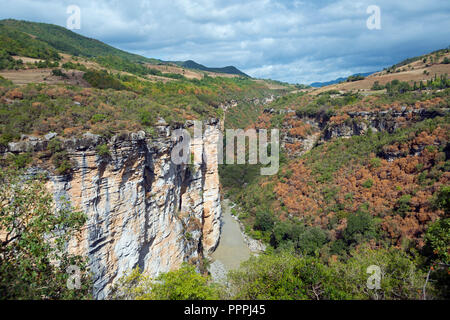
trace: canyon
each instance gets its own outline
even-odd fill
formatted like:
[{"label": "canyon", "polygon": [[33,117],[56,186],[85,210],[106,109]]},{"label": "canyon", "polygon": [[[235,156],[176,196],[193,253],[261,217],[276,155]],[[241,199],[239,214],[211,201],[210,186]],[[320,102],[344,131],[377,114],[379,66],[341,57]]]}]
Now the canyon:
[{"label": "canyon", "polygon": [[[9,143],[2,153],[42,152],[47,149],[52,139],[59,139],[74,166],[70,174],[58,175],[45,165],[28,169],[29,174],[45,173],[48,177],[47,189],[53,193],[56,204],[62,206],[68,203],[86,214],[88,221],[82,230],[68,244],[67,250],[71,253],[88,257],[93,278],[94,288],[93,296],[97,299],[106,299],[114,283],[121,277],[136,267],[152,277],[164,272],[179,268],[183,262],[189,262],[201,269],[205,258],[215,257],[211,272],[221,279],[226,271],[235,267],[253,252],[264,249],[251,250],[255,241],[244,234],[229,212],[225,220],[228,230],[221,248],[213,254],[220,241],[222,218],[222,208],[219,175],[219,141],[222,137],[224,120],[210,119],[202,122],[203,131],[200,137],[195,136],[191,141],[191,155],[202,155],[191,164],[176,165],[171,159],[171,153],[178,141],[171,135],[175,129],[161,120],[156,127],[156,132],[151,135],[143,131],[118,134],[108,139],[88,132],[77,138],[61,139],[54,133],[39,137],[23,135],[21,141]],[[315,144],[334,138],[365,134],[369,128],[376,131],[392,131],[407,119],[415,121],[436,117],[435,113],[420,109],[412,110],[347,113],[345,121],[334,122],[306,117],[293,116],[298,120],[312,125],[313,132],[301,140],[289,135],[289,125],[284,125],[281,144],[300,142],[304,146],[298,156],[312,149]],[[108,155],[99,155],[97,146],[106,145],[109,151]],[[223,256],[236,249],[241,253],[236,259]],[[193,122],[188,120],[182,128],[192,130]],[[233,101],[223,109],[237,107],[237,102]],[[264,111],[273,114],[273,109]],[[230,211],[228,201],[225,206]],[[258,242],[255,247],[263,245]],[[448,109],[439,111],[446,113]]]}]

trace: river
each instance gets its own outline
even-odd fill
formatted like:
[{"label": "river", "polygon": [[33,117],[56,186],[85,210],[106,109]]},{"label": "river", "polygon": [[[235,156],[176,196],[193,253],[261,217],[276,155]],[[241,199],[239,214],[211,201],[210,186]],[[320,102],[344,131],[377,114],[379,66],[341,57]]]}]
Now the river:
[{"label": "river", "polygon": [[216,250],[210,255],[213,261],[211,265],[210,270],[213,279],[218,280],[223,279],[228,271],[236,269],[240,266],[240,263],[249,259],[251,255],[251,252],[246,243],[241,232],[239,224],[233,217],[231,213],[230,202],[227,198],[222,203],[222,226],[220,242]]}]

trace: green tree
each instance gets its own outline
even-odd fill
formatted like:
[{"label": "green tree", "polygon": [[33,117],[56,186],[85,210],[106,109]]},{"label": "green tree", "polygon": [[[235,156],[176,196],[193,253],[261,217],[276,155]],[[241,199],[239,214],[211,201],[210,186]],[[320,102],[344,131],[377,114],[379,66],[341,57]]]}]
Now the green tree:
[{"label": "green tree", "polygon": [[299,223],[283,222],[278,222],[274,227],[271,239],[271,244],[276,248],[289,248],[294,249],[299,253],[307,255],[312,255],[324,245],[327,240],[327,236],[326,232],[318,227],[313,227],[305,226]]},{"label": "green tree", "polygon": [[97,152],[100,158],[106,158],[110,156],[110,152],[109,148],[107,144],[101,144],[96,147]]},{"label": "green tree", "polygon": [[376,229],[375,224],[373,218],[366,210],[360,209],[355,213],[348,216],[347,221],[347,226],[343,233],[343,239],[349,244],[361,243],[367,240],[374,238],[376,235]]},{"label": "green tree", "polygon": [[264,211],[260,211],[256,213],[256,218],[254,226],[255,231],[256,230],[267,231],[272,230],[274,223],[274,218],[270,212]]},{"label": "green tree", "polygon": [[155,122],[155,115],[152,113],[148,111],[141,111],[139,115],[139,119],[141,124],[144,126],[152,126]]},{"label": "green tree", "polygon": [[385,88],[383,85],[380,85],[379,81],[375,81],[372,87],[372,90],[381,90]]},{"label": "green tree", "polygon": [[264,255],[253,257],[241,264],[240,268],[229,273],[228,279],[230,286],[229,294],[231,298],[238,299],[263,300],[272,300],[339,299],[350,298],[347,294],[341,290],[336,285],[336,278],[333,274],[333,270],[320,262],[318,258],[309,257],[301,258],[288,251],[284,251],[280,253]]},{"label": "green tree", "polygon": [[[337,262],[331,267],[336,270],[336,276],[335,280],[339,286],[339,288],[356,299],[395,300],[420,299],[422,295],[422,289],[426,278],[426,274],[420,270],[406,253],[396,248],[384,249],[372,249],[367,246],[363,246],[351,252],[351,258],[343,262]],[[369,289],[367,284],[368,280],[371,275],[368,271],[368,266],[376,266],[380,268],[380,288]]]},{"label": "green tree", "polygon": [[[86,218],[84,214],[73,210],[68,204],[56,208],[51,194],[46,191],[43,177],[35,179],[28,178],[20,172],[16,172],[10,169],[3,168],[0,172],[0,241],[0,299],[79,299],[90,298],[91,284],[86,261],[82,257],[69,254],[65,249],[69,238],[84,225]],[[69,289],[67,284],[70,274],[66,271],[69,265],[74,265],[81,269],[81,289]]]},{"label": "green tree", "polygon": [[217,289],[210,284],[210,279],[196,272],[195,267],[184,262],[180,269],[161,274],[157,278],[153,279],[146,275],[140,272],[139,267],[132,270],[129,275],[122,277],[112,289],[112,298],[123,300],[211,300],[218,299],[219,295]]},{"label": "green tree", "polygon": [[433,256],[433,260],[446,264],[450,265],[450,218],[443,218],[445,219],[440,219],[429,225],[424,237],[425,242],[429,252]]},{"label": "green tree", "polygon": [[450,215],[450,186],[442,186],[437,195],[437,197],[435,203],[436,206],[444,211],[447,216]]},{"label": "green tree", "polygon": [[411,209],[411,208],[410,204],[412,196],[410,195],[402,195],[398,200],[395,206],[394,210],[398,213],[404,217],[408,211],[409,212]]},{"label": "green tree", "polygon": [[442,299],[450,299],[450,218],[443,218],[431,223],[426,231],[424,238],[425,244],[423,251],[424,255],[428,258],[428,263],[430,279],[434,284],[438,297]]}]

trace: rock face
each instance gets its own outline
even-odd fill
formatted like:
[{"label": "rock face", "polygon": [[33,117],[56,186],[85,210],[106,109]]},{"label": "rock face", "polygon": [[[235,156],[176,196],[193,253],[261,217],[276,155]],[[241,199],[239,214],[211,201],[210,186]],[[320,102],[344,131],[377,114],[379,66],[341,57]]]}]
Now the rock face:
[{"label": "rock face", "polygon": [[[151,276],[179,267],[185,260],[198,264],[203,256],[204,251],[209,252],[217,246],[220,235],[221,202],[220,201],[217,150],[220,134],[220,124],[215,120],[204,123],[204,136],[195,139],[191,145],[191,151],[197,150],[202,156],[198,163],[175,165],[171,159],[171,152],[177,141],[171,138],[171,128],[162,124],[158,128],[158,138],[148,138],[144,132],[117,135],[108,141],[87,132],[81,139],[63,140],[63,144],[74,166],[72,173],[66,176],[51,175],[47,186],[53,193],[58,204],[62,198],[70,200],[73,206],[86,213],[88,221],[82,231],[69,243],[68,251],[88,256],[94,279],[94,297],[98,299],[106,298],[112,284],[126,272],[137,266]],[[9,152],[18,152],[45,148],[47,141],[36,141],[24,141],[11,145]],[[101,144],[107,144],[110,151],[109,155],[100,157],[95,147]]]},{"label": "rock face", "polygon": [[[321,143],[336,138],[349,138],[356,135],[364,135],[370,130],[373,132],[385,132],[392,133],[400,127],[404,127],[416,122],[434,118],[440,116],[444,116],[450,112],[450,108],[433,108],[427,109],[402,106],[403,107],[393,108],[386,110],[363,111],[347,112],[338,117],[326,117],[319,113],[314,117],[298,114],[293,110],[288,109],[284,110],[264,109],[264,113],[269,114],[287,114],[291,120],[294,120],[294,124],[285,120],[281,129],[281,147],[286,150],[287,154],[290,158],[296,158],[301,156],[313,148],[316,143]],[[301,125],[308,124],[311,130],[309,134],[300,137],[290,132],[299,125],[298,120]],[[391,161],[400,155],[384,151],[380,155],[380,156]],[[417,155],[422,151],[420,148],[416,150],[411,150],[411,155]]]},{"label": "rock face", "polygon": [[413,122],[421,121],[439,116],[442,116],[449,112],[449,109],[445,108],[438,110],[414,109],[405,107],[401,107],[400,110],[392,110],[368,112],[347,112],[348,117],[345,121],[338,123],[328,123],[325,127],[323,136],[325,140],[341,137],[350,137],[354,135],[364,135],[369,129],[375,132],[379,131],[381,132],[385,131],[391,133],[401,126]]}]

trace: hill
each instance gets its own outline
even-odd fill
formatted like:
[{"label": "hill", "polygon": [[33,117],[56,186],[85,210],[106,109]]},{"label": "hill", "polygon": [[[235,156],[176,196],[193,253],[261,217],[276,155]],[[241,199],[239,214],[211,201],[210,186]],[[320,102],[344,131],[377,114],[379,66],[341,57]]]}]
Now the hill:
[{"label": "hill", "polygon": [[[5,20],[0,20],[0,34],[4,37],[8,35],[15,36],[20,32],[24,34],[20,37],[27,35],[32,38],[27,40],[38,42],[49,48],[75,56],[94,57],[113,55],[133,61],[152,62],[159,62],[155,59],[150,59],[120,50],[106,44],[98,40],[90,38],[80,35],[65,28],[52,24],[40,23],[9,19]],[[13,51],[12,53],[17,53]]]},{"label": "hill", "polygon": [[385,85],[394,80],[406,82],[411,86],[420,85],[420,82],[425,82],[450,74],[450,49],[447,48],[439,50],[417,57],[407,59],[381,71],[368,75],[364,79],[356,81],[337,83],[324,86],[315,90],[314,93],[319,94],[326,91],[333,90],[346,91],[359,90],[368,92],[369,94],[383,89]]},{"label": "hill", "polygon": [[[314,87],[319,88],[335,84],[343,82],[345,82],[348,78],[341,77],[334,80],[329,81],[325,82],[315,82],[310,84],[311,87]],[[375,72],[369,72],[365,73],[360,73],[354,74],[350,76],[351,77],[361,76],[365,77],[370,75],[374,73]]]},{"label": "hill", "polygon": [[246,77],[251,77],[249,76],[233,66],[229,66],[221,68],[215,68],[207,67],[201,64],[196,63],[195,61],[189,60],[188,61],[180,62],[174,62],[177,64],[185,68],[186,68],[205,71],[212,72],[230,74],[238,75]]},{"label": "hill", "polygon": [[[4,60],[10,60],[0,65],[0,69],[5,69],[9,64],[11,70],[18,64],[11,60],[7,59],[5,55],[35,58],[47,60],[61,60],[57,52],[67,54],[76,57],[83,57],[93,59],[102,66],[135,74],[144,75],[148,74],[146,67],[141,64],[148,64],[150,68],[161,71],[161,65],[170,66],[178,65],[179,69],[171,68],[171,79],[178,78],[186,73],[183,69],[197,70],[206,72],[248,77],[245,73],[232,66],[220,68],[210,68],[190,60],[182,62],[167,62],[130,53],[113,47],[98,40],[86,37],[56,25],[8,19],[0,21],[0,39],[3,45],[4,54],[0,53],[0,58],[3,56]],[[202,78],[202,74],[188,74],[189,78]],[[160,72],[153,71],[153,76],[162,76]]]},{"label": "hill", "polygon": [[[85,37],[55,25],[13,20],[1,20],[0,25],[0,75],[2,90],[0,94],[2,118],[0,122],[0,140],[8,142],[18,139],[21,134],[44,134],[48,130],[53,130],[64,136],[78,135],[89,127],[97,132],[114,132],[150,128],[161,118],[171,124],[182,123],[186,120],[220,117],[224,112],[218,107],[232,100],[242,101],[241,108],[248,114],[262,107],[249,103],[254,99],[264,99],[280,92],[291,90],[289,86],[280,84],[275,87],[270,82],[253,80],[233,67],[221,68],[209,68],[189,61],[182,66],[144,57],[120,50],[96,40]],[[51,113],[55,121],[48,127],[48,117]],[[29,109],[31,105],[42,106],[33,112]],[[78,115],[75,119],[68,115],[73,111]],[[85,106],[82,110],[75,111],[80,105]],[[14,110],[9,107],[12,102],[15,106]],[[91,123],[83,125],[80,121]],[[34,85],[39,84],[37,91]]]}]

